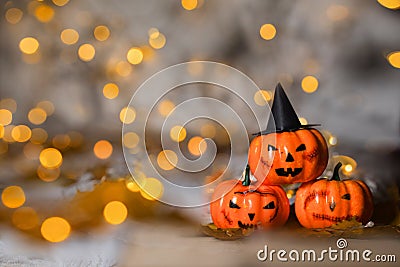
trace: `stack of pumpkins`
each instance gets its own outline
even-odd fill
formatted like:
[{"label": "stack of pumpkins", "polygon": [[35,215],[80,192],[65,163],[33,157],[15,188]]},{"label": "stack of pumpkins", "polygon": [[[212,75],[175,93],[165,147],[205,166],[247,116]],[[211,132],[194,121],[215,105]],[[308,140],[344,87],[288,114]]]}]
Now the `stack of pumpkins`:
[{"label": "stack of pumpkins", "polygon": [[[276,88],[270,117],[266,130],[257,134],[250,144],[248,155],[248,163],[243,180],[232,180],[224,181],[215,188],[210,208],[212,218],[215,225],[220,228],[240,228],[244,229],[253,228],[269,228],[284,225],[288,219],[290,211],[289,201],[281,185],[297,183],[302,183],[297,192],[295,203],[295,213],[301,225],[308,228],[324,228],[345,220],[355,219],[365,224],[371,218],[373,209],[372,195],[366,184],[359,180],[345,180],[341,181],[338,173],[341,166],[340,161],[336,166],[331,179],[317,179],[323,172],[327,166],[329,154],[326,142],[321,133],[313,127],[318,125],[302,125],[281,85],[279,83]],[[250,171],[258,181],[253,184],[250,179]]]}]

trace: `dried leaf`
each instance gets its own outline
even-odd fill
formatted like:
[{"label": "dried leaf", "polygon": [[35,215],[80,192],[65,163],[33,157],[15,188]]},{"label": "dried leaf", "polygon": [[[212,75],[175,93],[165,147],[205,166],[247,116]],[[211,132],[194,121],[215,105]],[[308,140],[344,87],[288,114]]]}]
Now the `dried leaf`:
[{"label": "dried leaf", "polygon": [[249,229],[233,228],[223,229],[219,228],[212,223],[211,223],[207,225],[201,225],[201,229],[204,234],[208,236],[211,236],[218,239],[223,240],[235,240],[243,238],[250,235],[254,232],[254,229]]},{"label": "dried leaf", "polygon": [[328,228],[331,228],[337,230],[345,230],[357,228],[362,228],[362,223],[357,221],[355,218],[350,219],[352,220],[345,220],[337,223]]}]

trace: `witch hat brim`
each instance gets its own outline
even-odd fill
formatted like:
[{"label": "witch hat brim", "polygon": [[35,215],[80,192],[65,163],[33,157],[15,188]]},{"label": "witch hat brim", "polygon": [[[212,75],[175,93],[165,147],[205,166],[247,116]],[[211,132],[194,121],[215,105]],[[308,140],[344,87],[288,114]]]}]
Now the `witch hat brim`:
[{"label": "witch hat brim", "polygon": [[279,82],[275,89],[274,99],[271,110],[270,118],[269,118],[266,130],[253,135],[261,135],[270,133],[274,132],[278,132],[293,131],[304,128],[309,128],[315,126],[319,126],[319,124],[312,124],[302,125],[296,113],[285,92],[280,83]]}]

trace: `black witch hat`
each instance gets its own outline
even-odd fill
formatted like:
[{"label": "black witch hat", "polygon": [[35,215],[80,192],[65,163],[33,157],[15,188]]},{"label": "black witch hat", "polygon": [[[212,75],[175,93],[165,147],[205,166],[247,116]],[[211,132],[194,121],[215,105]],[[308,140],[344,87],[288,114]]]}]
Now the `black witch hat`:
[{"label": "black witch hat", "polygon": [[313,124],[303,125],[301,124],[297,115],[286,94],[280,83],[278,83],[275,89],[274,99],[271,110],[270,118],[269,118],[266,130],[253,135],[261,135],[276,132],[294,131],[300,129],[307,128],[315,126],[319,126],[319,124]]}]

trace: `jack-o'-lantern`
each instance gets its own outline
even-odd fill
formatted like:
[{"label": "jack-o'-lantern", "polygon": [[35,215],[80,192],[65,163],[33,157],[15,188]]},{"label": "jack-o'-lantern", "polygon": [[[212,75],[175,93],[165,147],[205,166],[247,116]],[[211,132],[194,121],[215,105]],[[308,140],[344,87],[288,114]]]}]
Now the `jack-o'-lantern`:
[{"label": "jack-o'-lantern", "polygon": [[258,186],[251,184],[249,166],[247,166],[244,179],[243,181],[237,180],[232,180],[224,181],[215,188],[213,196],[213,201],[210,205],[210,209],[213,222],[218,227],[223,229],[230,228],[240,228],[244,229],[253,228],[267,228],[284,225],[287,220],[289,215],[289,203],[285,191],[279,186],[272,186],[262,185]]},{"label": "jack-o'-lantern", "polygon": [[339,170],[342,165],[339,161],[335,168],[332,178],[328,179],[321,179],[305,183],[301,185],[296,194],[295,207],[295,213],[301,225],[307,228],[325,228],[342,221],[354,219],[365,224],[370,220],[373,212],[373,204],[372,195],[367,185],[360,180],[340,180],[339,174]]},{"label": "jack-o'-lantern", "polygon": [[275,91],[274,101],[272,106],[270,119],[266,130],[259,133],[252,141],[249,148],[248,161],[253,175],[259,180],[263,180],[264,184],[274,185],[298,183],[313,180],[320,176],[326,167],[328,160],[328,150],[326,142],[321,133],[310,125],[301,125],[296,113],[293,108],[282,87],[279,83]]}]

